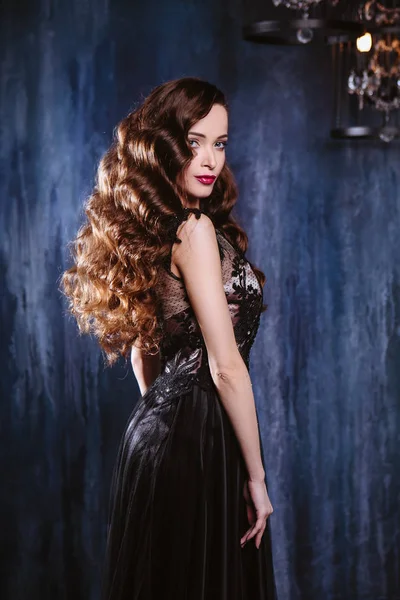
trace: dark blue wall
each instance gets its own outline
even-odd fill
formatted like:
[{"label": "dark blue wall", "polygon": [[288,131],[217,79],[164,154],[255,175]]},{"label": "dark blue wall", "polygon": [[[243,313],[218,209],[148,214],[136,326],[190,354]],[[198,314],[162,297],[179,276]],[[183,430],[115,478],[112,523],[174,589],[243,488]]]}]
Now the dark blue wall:
[{"label": "dark blue wall", "polygon": [[0,272],[1,294],[0,464],[1,598],[14,600],[97,599],[104,548],[110,478],[120,434],[139,393],[131,370],[122,363],[107,371],[94,340],[79,337],[58,290],[59,276],[68,264],[67,245],[82,219],[82,205],[91,188],[97,162],[110,143],[114,125],[159,82],[188,74],[208,78],[226,90],[231,106],[231,136],[228,157],[241,189],[236,213],[250,236],[249,256],[266,272],[265,298],[268,304],[252,354],[251,372],[262,431],[270,495],[275,509],[271,521],[279,600],[395,600],[400,598],[399,447],[400,415],[400,146],[329,142],[331,69],[329,49],[257,47],[241,40],[242,11],[239,0],[136,0],[5,1],[1,22],[1,141]]}]

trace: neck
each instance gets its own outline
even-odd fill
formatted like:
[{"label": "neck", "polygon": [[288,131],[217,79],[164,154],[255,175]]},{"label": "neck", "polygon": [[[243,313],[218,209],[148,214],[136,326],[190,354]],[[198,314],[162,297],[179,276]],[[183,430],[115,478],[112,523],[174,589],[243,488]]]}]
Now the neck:
[{"label": "neck", "polygon": [[202,199],[196,198],[190,198],[186,204],[185,203],[185,208],[196,208],[202,210],[204,210],[204,203]]}]

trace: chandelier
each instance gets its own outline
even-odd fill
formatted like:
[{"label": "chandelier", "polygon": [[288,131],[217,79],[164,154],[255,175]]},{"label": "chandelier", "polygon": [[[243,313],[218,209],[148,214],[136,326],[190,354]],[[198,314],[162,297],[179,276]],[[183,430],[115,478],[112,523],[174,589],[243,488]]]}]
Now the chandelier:
[{"label": "chandelier", "polygon": [[[396,1],[379,2],[378,0],[371,0],[361,4],[358,17],[368,31],[355,41],[351,40],[344,43],[332,37],[336,87],[334,124],[330,134],[336,138],[379,138],[385,142],[389,142],[400,136],[400,124],[399,120],[400,100],[400,3]],[[353,97],[357,101],[354,106]]]},{"label": "chandelier", "polygon": [[355,0],[265,0],[261,3],[255,0],[256,10],[255,18],[244,26],[243,33],[245,39],[254,42],[272,44],[307,44],[321,40],[333,35],[343,35],[356,37],[362,33],[362,28],[356,19],[359,2]]},{"label": "chandelier", "polygon": [[[360,110],[364,109],[364,97],[369,102],[374,105],[377,110],[384,111],[387,115],[391,110],[396,110],[400,108],[400,40],[394,39],[389,43],[384,39],[379,39],[374,46],[373,53],[366,67],[362,70],[352,69],[348,79],[348,90],[350,94],[356,94],[358,97]],[[368,44],[371,34],[366,34]]]},{"label": "chandelier", "polygon": [[361,5],[359,11],[360,19],[374,23],[379,27],[393,25],[400,22],[400,7],[396,6],[397,2],[391,3],[393,6],[387,6],[388,2],[380,2],[377,0],[369,0]]}]

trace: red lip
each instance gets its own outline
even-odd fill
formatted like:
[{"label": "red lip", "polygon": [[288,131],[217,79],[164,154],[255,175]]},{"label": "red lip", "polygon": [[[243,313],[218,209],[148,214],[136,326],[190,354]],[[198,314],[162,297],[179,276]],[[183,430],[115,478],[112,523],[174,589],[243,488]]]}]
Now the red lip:
[{"label": "red lip", "polygon": [[207,175],[209,176],[196,176],[196,179],[202,183],[206,185],[210,185],[211,184],[215,181],[216,177],[211,175]]}]

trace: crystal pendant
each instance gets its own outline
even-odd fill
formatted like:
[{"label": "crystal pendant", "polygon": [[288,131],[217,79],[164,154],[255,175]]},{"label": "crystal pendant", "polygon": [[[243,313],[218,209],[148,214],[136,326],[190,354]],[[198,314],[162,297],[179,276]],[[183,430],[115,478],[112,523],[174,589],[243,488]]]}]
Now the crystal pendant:
[{"label": "crystal pendant", "polygon": [[350,73],[348,80],[348,88],[351,93],[363,93],[367,90],[368,93],[368,90],[370,80],[368,74],[365,70],[361,73],[357,73],[354,69]]},{"label": "crystal pendant", "polygon": [[361,82],[361,88],[363,91],[363,92],[368,89],[369,83],[369,78],[368,74],[366,70],[365,69],[362,73]]},{"label": "crystal pendant", "polygon": [[306,44],[310,42],[313,38],[313,31],[309,28],[304,28],[297,30],[296,36],[298,41],[303,44]]},{"label": "crystal pendant", "polygon": [[348,81],[348,85],[349,91],[353,92],[354,93],[358,88],[358,78],[354,70],[352,70],[349,76]]},{"label": "crystal pendant", "polygon": [[391,142],[396,136],[398,132],[396,128],[390,125],[390,113],[388,109],[384,114],[384,124],[379,132],[379,136],[381,140],[387,143]]},{"label": "crystal pendant", "polygon": [[380,130],[379,134],[379,138],[383,141],[387,143],[390,143],[396,136],[396,129],[387,125],[386,125]]}]

